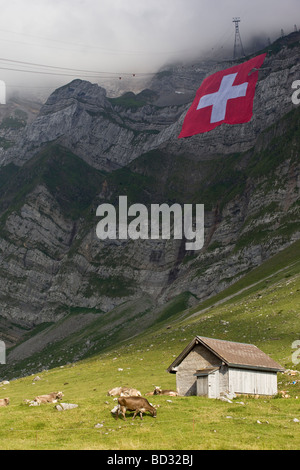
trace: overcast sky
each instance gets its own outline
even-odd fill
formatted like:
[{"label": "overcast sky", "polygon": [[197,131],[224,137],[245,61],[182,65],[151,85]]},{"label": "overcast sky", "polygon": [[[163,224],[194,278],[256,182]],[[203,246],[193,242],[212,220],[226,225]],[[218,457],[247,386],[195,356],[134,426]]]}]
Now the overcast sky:
[{"label": "overcast sky", "polygon": [[[6,82],[8,89],[15,87],[22,89],[33,87],[58,86],[68,82],[76,77],[89,79],[105,86],[105,76],[111,76],[118,80],[117,75],[127,74],[153,73],[170,61],[213,56],[224,46],[233,49],[234,33],[233,17],[241,17],[240,32],[245,47],[252,36],[270,37],[272,41],[279,37],[281,29],[287,34],[293,31],[295,22],[300,28],[299,0],[122,0],[11,0],[1,1],[0,30],[1,51],[0,56],[0,78]],[[109,72],[88,78],[84,72],[78,73],[66,70],[35,67],[20,62],[25,62],[52,66],[103,72]],[[34,74],[26,72],[4,70],[6,68],[34,70],[41,72]],[[53,75],[57,73],[67,75]]]}]

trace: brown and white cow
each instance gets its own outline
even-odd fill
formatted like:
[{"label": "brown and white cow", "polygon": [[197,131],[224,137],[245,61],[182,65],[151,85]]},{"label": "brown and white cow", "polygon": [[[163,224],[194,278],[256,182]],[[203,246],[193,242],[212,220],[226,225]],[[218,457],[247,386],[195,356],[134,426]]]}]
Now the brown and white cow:
[{"label": "brown and white cow", "polygon": [[122,396],[127,397],[141,397],[141,392],[136,389],[132,388],[130,388],[123,390],[120,394],[121,398]]},{"label": "brown and white cow", "polygon": [[56,400],[61,400],[64,395],[61,391],[59,392],[53,392],[49,394],[42,395],[35,397],[34,401],[40,403],[55,403],[58,401]]},{"label": "brown and white cow", "polygon": [[170,390],[163,390],[158,387],[155,387],[155,389],[153,393],[153,395],[163,395],[174,396],[178,396],[178,393],[176,391]]},{"label": "brown and white cow", "polygon": [[0,399],[0,406],[5,407],[3,406],[8,406],[10,402],[9,398],[3,398],[5,399]]},{"label": "brown and white cow", "polygon": [[107,394],[110,396],[128,396],[126,397],[133,396],[141,396],[141,392],[133,388],[125,387],[116,387],[110,390],[109,390]]}]

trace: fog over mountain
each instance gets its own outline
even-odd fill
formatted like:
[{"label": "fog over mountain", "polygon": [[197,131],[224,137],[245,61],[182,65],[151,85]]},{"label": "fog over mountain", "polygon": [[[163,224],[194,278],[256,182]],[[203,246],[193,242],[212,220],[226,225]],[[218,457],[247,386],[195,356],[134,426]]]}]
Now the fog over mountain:
[{"label": "fog over mountain", "polygon": [[0,78],[6,82],[8,93],[47,92],[76,78],[81,78],[96,82],[105,87],[107,83],[116,82],[127,77],[133,82],[143,74],[152,74],[165,65],[172,62],[220,56],[224,51],[232,52],[234,38],[234,30],[233,17],[241,17],[240,30],[245,49],[249,45],[266,43],[269,37],[272,41],[280,36],[282,29],[286,35],[293,31],[299,4],[298,0],[254,0],[250,2],[234,0],[150,0],[146,2],[138,0],[103,0],[99,3],[92,0],[63,0],[59,2],[51,0],[38,1],[34,0],[12,0],[1,5],[0,36],[2,47],[0,65]]}]

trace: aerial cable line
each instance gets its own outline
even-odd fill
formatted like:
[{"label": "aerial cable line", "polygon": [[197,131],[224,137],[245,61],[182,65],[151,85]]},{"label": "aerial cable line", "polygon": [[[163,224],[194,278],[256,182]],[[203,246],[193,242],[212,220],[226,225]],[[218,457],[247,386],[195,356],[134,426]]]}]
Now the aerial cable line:
[{"label": "aerial cable line", "polygon": [[[18,69],[0,66],[1,71],[2,70],[6,70],[20,72],[26,73],[41,74],[49,75],[68,76],[73,76],[73,77],[77,74],[71,73],[51,72],[43,71],[39,71],[23,69]],[[86,78],[101,78],[97,75],[80,75]],[[116,76],[112,76],[114,77],[102,77],[105,78],[116,78]]]},{"label": "aerial cable line", "polygon": [[[138,73],[123,72],[101,71],[90,70],[82,69],[77,69],[66,67],[57,66],[42,64],[20,61],[9,59],[4,58],[0,58],[0,61],[9,62],[13,64],[28,66],[39,67],[54,69],[65,71],[70,71],[76,73],[83,72],[83,73],[100,75],[101,74],[107,74],[119,76],[121,75],[126,76],[136,76]],[[142,76],[155,75],[155,72],[141,72],[137,75]],[[22,70],[26,72],[26,69]]]}]

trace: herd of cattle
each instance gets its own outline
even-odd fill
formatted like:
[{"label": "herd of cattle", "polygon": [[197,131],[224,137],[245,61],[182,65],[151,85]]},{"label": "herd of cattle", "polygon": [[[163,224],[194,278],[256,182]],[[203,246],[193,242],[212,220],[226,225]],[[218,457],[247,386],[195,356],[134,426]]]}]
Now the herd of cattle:
[{"label": "herd of cattle", "polygon": [[[114,397],[118,397],[118,404],[112,411],[116,416],[117,420],[120,414],[123,416],[124,420],[126,420],[126,411],[134,411],[133,420],[139,413],[141,420],[143,413],[148,412],[155,418],[157,413],[156,408],[160,405],[152,405],[146,398],[142,397],[140,391],[133,388],[125,387],[116,387],[108,391],[107,395]],[[60,391],[44,395],[36,396],[33,401],[25,400],[32,405],[38,405],[46,403],[55,403],[63,398],[64,394]],[[154,391],[146,393],[146,395],[159,395],[178,396],[177,392],[170,390],[163,390],[159,387],[155,387]],[[0,399],[0,407],[8,406],[10,402],[9,398]]]}]

